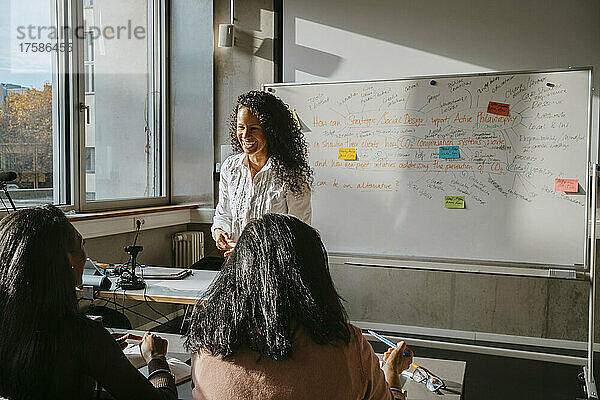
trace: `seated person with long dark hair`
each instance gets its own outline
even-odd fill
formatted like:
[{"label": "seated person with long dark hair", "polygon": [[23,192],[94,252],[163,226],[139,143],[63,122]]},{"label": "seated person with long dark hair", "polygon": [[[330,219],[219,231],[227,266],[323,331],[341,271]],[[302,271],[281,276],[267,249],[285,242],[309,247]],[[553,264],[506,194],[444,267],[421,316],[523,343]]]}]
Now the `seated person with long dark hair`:
[{"label": "seated person with long dark hair", "polygon": [[279,399],[401,399],[399,374],[411,364],[412,356],[402,355],[407,346],[402,342],[391,354],[382,371],[378,359],[358,328],[349,324],[340,296],[336,292],[328,269],[327,254],[318,234],[313,228],[291,215],[267,214],[247,225],[219,275],[208,291],[208,301],[196,303],[189,332],[185,341],[186,346],[192,353],[193,399]]},{"label": "seated person with long dark hair", "polygon": [[147,333],[140,347],[142,355],[148,362],[150,374],[148,379],[132,366],[117,343],[101,325],[78,314],[75,287],[81,284],[83,268],[86,258],[81,236],[60,210],[52,206],[43,206],[13,212],[0,221],[0,396],[11,400],[24,399],[79,399],[92,398],[96,381],[118,399],[177,399],[176,387],[165,360],[167,341]]}]

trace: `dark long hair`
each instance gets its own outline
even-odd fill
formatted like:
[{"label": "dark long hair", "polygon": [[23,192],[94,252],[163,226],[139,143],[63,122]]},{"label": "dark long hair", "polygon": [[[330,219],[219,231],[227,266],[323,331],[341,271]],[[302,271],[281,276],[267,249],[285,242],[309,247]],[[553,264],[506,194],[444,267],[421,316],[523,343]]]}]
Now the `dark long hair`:
[{"label": "dark long hair", "polygon": [[77,342],[71,338],[77,337],[77,308],[75,282],[67,255],[72,249],[75,237],[74,229],[62,212],[55,207],[47,205],[18,211],[8,215],[0,223],[0,395],[13,399],[53,397],[52,393],[69,393],[72,389],[69,385],[73,379],[71,371],[60,370],[65,349],[77,348]]},{"label": "dark long hair", "polygon": [[189,332],[185,340],[185,347],[191,351],[207,350],[214,356],[232,357],[240,348],[248,348],[276,360],[292,357],[294,334],[302,329],[314,342],[321,344],[349,343],[350,337],[347,315],[333,284],[329,271],[326,251],[317,232],[307,224],[290,215],[266,214],[261,218],[250,222],[245,228],[235,248],[208,292],[208,301],[196,303]]},{"label": "dark long hair", "polygon": [[313,173],[308,163],[308,153],[305,138],[287,105],[277,97],[269,93],[261,91],[250,91],[239,96],[230,116],[230,140],[235,151],[242,152],[242,148],[237,137],[237,114],[240,106],[246,107],[258,118],[266,139],[268,155],[271,159],[272,165],[276,178],[282,183],[286,183],[294,194],[299,194],[306,190],[310,190],[313,180]]}]

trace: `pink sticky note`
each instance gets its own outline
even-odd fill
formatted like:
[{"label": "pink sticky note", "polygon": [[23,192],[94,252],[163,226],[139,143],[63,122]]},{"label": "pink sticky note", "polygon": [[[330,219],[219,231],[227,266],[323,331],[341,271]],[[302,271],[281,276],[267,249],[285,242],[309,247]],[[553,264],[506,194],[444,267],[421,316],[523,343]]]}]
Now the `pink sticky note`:
[{"label": "pink sticky note", "polygon": [[556,178],[555,181],[555,191],[560,191],[570,193],[575,193],[579,191],[578,179],[560,179]]}]

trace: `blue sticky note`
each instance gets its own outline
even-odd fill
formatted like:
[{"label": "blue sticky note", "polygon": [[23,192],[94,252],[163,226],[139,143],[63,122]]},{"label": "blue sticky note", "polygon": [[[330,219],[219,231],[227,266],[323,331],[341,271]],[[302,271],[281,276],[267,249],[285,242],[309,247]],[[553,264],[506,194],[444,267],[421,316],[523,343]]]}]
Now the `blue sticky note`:
[{"label": "blue sticky note", "polygon": [[440,146],[439,149],[439,158],[442,159],[453,159],[460,158],[459,151],[459,146]]}]

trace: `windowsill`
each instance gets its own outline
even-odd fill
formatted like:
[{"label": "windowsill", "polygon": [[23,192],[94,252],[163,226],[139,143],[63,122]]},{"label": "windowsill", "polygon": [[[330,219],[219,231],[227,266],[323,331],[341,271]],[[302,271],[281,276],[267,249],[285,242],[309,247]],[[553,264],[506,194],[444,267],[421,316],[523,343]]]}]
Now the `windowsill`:
[{"label": "windowsill", "polygon": [[171,205],[150,207],[129,209],[108,211],[87,213],[79,213],[67,216],[71,222],[86,221],[91,220],[102,219],[125,216],[134,216],[153,213],[186,209],[197,209],[199,205],[197,204],[182,204],[180,205]]},{"label": "windowsill", "polygon": [[210,208],[198,208],[198,204],[183,204],[177,205],[161,206],[133,209],[76,214],[68,217],[84,238],[92,238],[132,232],[136,231],[136,220],[141,219],[143,223],[142,222],[141,231],[191,223],[212,224],[214,213],[214,209]]}]

